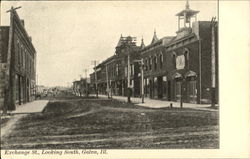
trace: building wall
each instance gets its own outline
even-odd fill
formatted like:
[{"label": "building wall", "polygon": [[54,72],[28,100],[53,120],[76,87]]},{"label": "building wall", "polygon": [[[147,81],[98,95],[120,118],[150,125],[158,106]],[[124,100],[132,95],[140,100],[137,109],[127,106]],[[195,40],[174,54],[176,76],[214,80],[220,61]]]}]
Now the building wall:
[{"label": "building wall", "polygon": [[[8,81],[8,86],[5,85],[4,98],[5,103],[9,111],[10,110],[14,110],[16,107],[16,105],[31,101],[35,99],[35,77],[36,52],[30,38],[25,29],[23,20],[21,21],[16,11],[12,11],[10,16],[11,16],[10,24],[9,39],[7,37],[7,32],[1,41],[1,46],[4,42],[3,53],[4,55],[1,54],[1,60],[6,58],[7,70],[9,67],[9,76],[6,76],[5,80]],[[10,48],[10,54],[8,54],[7,48]]]},{"label": "building wall", "polygon": [[[182,99],[184,102],[205,103],[210,103],[211,95],[211,33],[210,22],[197,22],[193,31],[189,34],[179,39],[175,39],[169,43],[164,44],[165,46],[161,45],[157,46],[151,44],[145,49],[141,51],[141,56],[144,60],[147,70],[145,68],[145,80],[148,86],[145,86],[145,93],[147,97],[154,98],[164,98],[173,101],[177,101],[181,99],[177,97],[177,85],[180,80],[174,79],[173,76],[176,72],[177,73],[181,74],[184,79],[182,79]],[[176,56],[184,55],[185,59],[185,67],[180,69],[176,68]],[[195,77],[185,77],[189,71],[195,72]],[[163,55],[163,64],[161,69],[159,56],[161,52]],[[152,68],[153,69],[149,70],[149,57],[153,58],[152,59]],[[154,57],[157,57],[157,69],[154,68]],[[188,50],[188,55],[185,55],[185,50]],[[218,73],[218,65],[216,64],[217,75]],[[218,86],[218,77],[217,79],[217,84]],[[216,91],[218,99],[218,90],[217,93]],[[193,93],[191,89],[194,89]],[[167,77],[167,82],[166,79],[166,75]]]},{"label": "building wall", "polygon": [[[179,36],[182,32],[178,32],[177,36],[171,39],[168,37],[161,39],[143,48],[139,48],[135,51],[131,53],[130,59],[131,63],[136,59],[143,59],[144,63],[144,93],[146,97],[161,99],[165,99],[171,101],[179,101],[181,96],[183,102],[194,103],[211,103],[211,30],[210,21],[199,21],[193,23],[193,29],[187,28],[189,31],[185,35]],[[116,56],[113,61],[108,64],[108,75],[110,80],[121,84],[119,87],[123,89],[117,95],[126,95],[127,81],[127,51],[126,47],[118,46],[120,47],[116,47]],[[141,80],[139,75],[140,71],[140,66],[135,64],[134,67],[134,74],[131,75],[131,79],[134,84],[133,95],[136,96],[140,95],[141,84]],[[105,63],[102,62],[103,66],[99,65],[100,70],[99,73],[99,87],[105,90],[107,86],[106,82]],[[218,53],[217,48],[218,44],[217,37],[217,29],[216,32],[216,76],[216,99],[218,102]],[[182,69],[177,67],[180,57],[184,60],[185,65]],[[116,83],[111,83],[110,87],[117,87]],[[116,72],[116,65],[119,64],[118,75]],[[149,69],[150,59],[151,57],[151,69]],[[179,77],[175,75],[181,75]]]},{"label": "building wall", "polygon": [[5,82],[6,78],[5,76],[7,69],[6,71],[7,55],[9,35],[9,27],[0,27],[0,110],[2,109],[4,104],[5,88]]},{"label": "building wall", "polygon": [[[211,30],[211,22],[208,22],[202,21],[200,22],[199,23],[199,32],[201,40],[201,51],[202,49],[201,58],[201,66],[202,72],[201,77],[202,83],[201,94],[202,94],[201,98],[201,102],[204,103],[210,103],[211,96],[212,78],[211,73],[211,69],[212,63],[211,65],[212,57],[211,59],[212,48],[211,41],[212,41],[211,37],[212,33]],[[216,67],[217,77],[218,75],[218,60],[216,63]],[[218,89],[216,87],[216,93],[218,93]],[[216,85],[218,86],[218,81],[215,82],[217,83]],[[217,58],[215,59],[218,59],[217,53]],[[218,96],[217,99],[218,101]]]}]

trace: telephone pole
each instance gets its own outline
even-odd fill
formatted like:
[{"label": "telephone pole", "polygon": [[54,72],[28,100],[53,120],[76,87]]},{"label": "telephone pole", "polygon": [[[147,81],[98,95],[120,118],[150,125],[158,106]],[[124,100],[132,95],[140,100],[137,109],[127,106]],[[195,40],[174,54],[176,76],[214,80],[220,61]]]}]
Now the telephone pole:
[{"label": "telephone pole", "polygon": [[215,44],[215,35],[216,17],[213,17],[211,23],[211,51],[212,49],[211,56],[211,73],[212,77],[211,81],[212,79],[211,95],[211,107],[215,107],[215,99],[216,101],[215,97],[216,81],[216,61]]},{"label": "telephone pole", "polygon": [[13,33],[14,35],[14,13],[16,10],[21,8],[21,6],[14,8],[12,5],[11,9],[6,11],[6,13],[10,12],[10,21],[9,34],[8,47],[7,56],[7,60],[5,70],[5,84],[4,95],[4,99],[3,114],[7,114],[7,111],[10,107],[10,109],[15,110],[16,109],[15,104],[11,99],[13,96],[12,91],[11,93],[12,86],[10,83],[14,82],[13,81],[12,79],[15,77],[11,70],[9,70],[13,68],[10,65],[12,59],[12,55],[11,53],[13,48],[12,45],[14,38]]},{"label": "telephone pole", "polygon": [[87,98],[88,96],[88,88],[87,77],[87,73],[88,69],[84,69],[86,80],[86,87],[85,85],[86,89],[85,87],[85,94]]},{"label": "telephone pole", "polygon": [[144,103],[144,64],[143,59],[139,60],[134,60],[134,62],[138,62],[140,64],[141,70],[141,93],[142,103]]},{"label": "telephone pole", "polygon": [[130,95],[131,97],[130,93],[131,95],[131,91],[130,88],[131,90],[130,86],[131,88],[130,81],[130,46],[128,46],[128,63],[127,61],[128,65],[127,67],[128,69],[127,74],[128,72],[127,79],[127,89],[128,87],[127,91],[128,89],[127,93],[128,97],[128,101],[126,102],[131,103]]},{"label": "telephone pole", "polygon": [[106,66],[106,81],[107,87],[106,85],[107,89],[106,91],[107,93],[109,99],[110,97],[110,92],[109,83],[108,70],[108,66],[106,64],[105,68]]},{"label": "telephone pole", "polygon": [[92,64],[94,64],[95,78],[95,88],[96,94],[96,98],[98,98],[98,93],[97,80],[97,75],[96,68],[97,62],[98,61],[94,60],[93,59]]}]

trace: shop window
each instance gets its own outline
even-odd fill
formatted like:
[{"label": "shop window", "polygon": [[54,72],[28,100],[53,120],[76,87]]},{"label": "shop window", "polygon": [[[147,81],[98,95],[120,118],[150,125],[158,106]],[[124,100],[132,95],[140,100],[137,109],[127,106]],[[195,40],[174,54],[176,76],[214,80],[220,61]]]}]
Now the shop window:
[{"label": "shop window", "polygon": [[128,71],[127,67],[124,67],[125,77],[127,77],[127,71]]},{"label": "shop window", "polygon": [[176,88],[175,92],[176,96],[176,99],[179,100],[181,96],[181,82],[176,82]]},{"label": "shop window", "polygon": [[164,97],[166,97],[167,91],[167,76],[163,76],[163,85],[162,83],[163,89],[163,93]]},{"label": "shop window", "polygon": [[16,101],[20,100],[19,99],[19,89],[20,91],[19,86],[20,88],[19,83],[19,79],[18,75],[15,75],[15,82],[16,86],[15,90],[16,96]]}]

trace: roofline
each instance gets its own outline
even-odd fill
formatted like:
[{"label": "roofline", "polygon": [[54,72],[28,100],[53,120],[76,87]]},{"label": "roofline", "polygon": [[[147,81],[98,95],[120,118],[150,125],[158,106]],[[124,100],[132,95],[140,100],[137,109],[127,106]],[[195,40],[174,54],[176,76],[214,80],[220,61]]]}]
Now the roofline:
[{"label": "roofline", "polygon": [[21,20],[19,16],[15,10],[13,11],[15,12],[13,12],[16,17],[18,18],[18,23],[22,26],[20,28],[22,29],[25,35],[28,40],[26,41],[30,41],[27,43],[30,43],[31,46],[34,51],[35,55],[36,54],[36,50],[33,44],[29,39],[30,37],[25,28],[21,23]]},{"label": "roofline", "polygon": [[169,39],[171,39],[175,37],[176,36],[166,36],[160,39],[154,43],[147,45],[142,49],[140,50],[143,51],[144,51],[149,48],[153,47],[157,44],[163,41],[163,39],[171,38]]}]

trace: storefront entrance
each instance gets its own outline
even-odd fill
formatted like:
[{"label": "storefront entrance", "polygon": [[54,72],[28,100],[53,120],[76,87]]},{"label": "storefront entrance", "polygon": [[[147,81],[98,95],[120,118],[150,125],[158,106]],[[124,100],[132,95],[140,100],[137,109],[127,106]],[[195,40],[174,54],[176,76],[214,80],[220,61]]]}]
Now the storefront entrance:
[{"label": "storefront entrance", "polygon": [[197,103],[197,92],[196,83],[197,83],[194,79],[193,81],[189,81],[188,84],[188,97],[189,103]]}]

